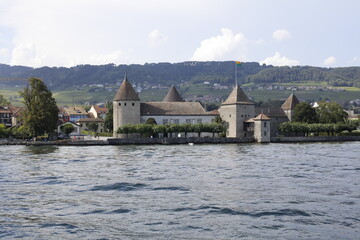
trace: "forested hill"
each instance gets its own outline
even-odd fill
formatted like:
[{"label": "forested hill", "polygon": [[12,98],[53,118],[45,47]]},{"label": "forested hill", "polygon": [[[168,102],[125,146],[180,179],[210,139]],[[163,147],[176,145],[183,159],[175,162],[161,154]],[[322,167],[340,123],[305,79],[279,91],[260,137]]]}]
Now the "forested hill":
[{"label": "forested hill", "polygon": [[111,85],[123,80],[126,71],[129,79],[132,83],[142,83],[147,82],[153,84],[159,84],[167,86],[188,82],[196,84],[206,81],[212,83],[219,83],[225,85],[232,85],[235,81],[235,68],[237,68],[238,84],[253,83],[262,84],[281,83],[305,81],[312,81],[327,82],[331,85],[336,86],[349,86],[360,87],[360,67],[328,68],[312,67],[308,66],[284,67],[276,67],[269,65],[263,65],[253,62],[248,62],[235,66],[235,62],[199,62],[165,63],[159,63],[139,65],[135,64],[131,65],[116,65],[112,64],[96,66],[97,65],[79,65],[71,68],[59,67],[48,67],[34,68],[19,66],[11,66],[0,63],[0,83],[8,85],[21,84],[24,82],[14,80],[8,81],[4,81],[4,79],[26,79],[32,77],[37,77],[43,79],[50,88],[59,90],[76,85],[91,84],[104,84],[106,83]]}]

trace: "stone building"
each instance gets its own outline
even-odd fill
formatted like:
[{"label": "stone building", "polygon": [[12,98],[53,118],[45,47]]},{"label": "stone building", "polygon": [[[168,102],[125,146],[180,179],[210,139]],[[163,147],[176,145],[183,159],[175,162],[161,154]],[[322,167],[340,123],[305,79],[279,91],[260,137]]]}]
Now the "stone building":
[{"label": "stone building", "polygon": [[239,85],[235,86],[233,90],[225,101],[221,105],[219,109],[209,112],[206,111],[199,102],[185,102],[178,91],[175,86],[171,87],[162,102],[142,102],[125,75],[125,78],[114,98],[113,103],[113,121],[114,137],[124,137],[116,133],[117,129],[125,124],[133,124],[146,123],[150,121],[156,124],[211,123],[216,117],[220,117],[227,126],[226,137],[243,138],[254,138],[261,142],[266,142],[270,141],[270,137],[277,135],[279,126],[282,122],[290,121],[295,107],[299,102],[293,93],[285,102],[281,108],[264,111],[264,109],[255,109],[255,105],[246,95],[242,90]]}]

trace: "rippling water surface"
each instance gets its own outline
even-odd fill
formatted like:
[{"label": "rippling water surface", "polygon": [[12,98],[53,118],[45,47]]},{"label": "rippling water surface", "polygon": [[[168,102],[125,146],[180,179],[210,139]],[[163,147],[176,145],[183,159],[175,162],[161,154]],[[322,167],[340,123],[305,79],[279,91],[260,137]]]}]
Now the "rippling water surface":
[{"label": "rippling water surface", "polygon": [[264,144],[145,146],[54,147],[0,146],[0,238],[9,239],[19,238],[30,239],[360,239],[360,146],[359,142],[341,143],[289,144]]}]

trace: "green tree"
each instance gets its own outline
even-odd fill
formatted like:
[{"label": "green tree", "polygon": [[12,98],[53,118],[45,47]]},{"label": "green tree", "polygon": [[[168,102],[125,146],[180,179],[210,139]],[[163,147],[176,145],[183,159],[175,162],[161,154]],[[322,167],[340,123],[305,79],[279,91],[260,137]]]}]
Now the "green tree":
[{"label": "green tree", "polygon": [[90,131],[97,132],[99,125],[99,124],[95,122],[90,122],[92,123],[89,123],[88,127]]},{"label": "green tree", "polygon": [[310,104],[305,102],[300,102],[302,103],[297,104],[294,111],[294,115],[293,120],[294,122],[313,123],[317,123],[318,121],[318,119],[316,111],[314,108],[312,108]]},{"label": "green tree", "polygon": [[107,132],[113,132],[113,105],[112,101],[108,101],[106,104],[107,111],[104,122],[104,127]]},{"label": "green tree", "polygon": [[74,126],[71,124],[66,124],[62,126],[62,131],[66,134],[68,135],[75,130]]},{"label": "green tree", "polygon": [[0,138],[5,138],[9,137],[9,133],[10,133],[9,131],[4,124],[0,124]]},{"label": "green tree", "polygon": [[128,134],[135,133],[136,133],[136,125],[132,124],[125,124],[120,127],[119,128],[117,131],[117,133],[122,134],[126,134],[128,139]]},{"label": "green tree", "polygon": [[5,106],[10,105],[10,102],[6,99],[0,94],[0,106]]},{"label": "green tree", "polygon": [[51,137],[55,130],[57,125],[59,111],[55,100],[52,96],[52,92],[48,89],[42,80],[35,78],[29,78],[29,85],[22,92],[18,92],[23,99],[23,102],[26,108],[22,116],[24,125],[29,131],[31,135],[36,137],[43,134],[47,133]]},{"label": "green tree", "polygon": [[324,102],[320,102],[318,108],[316,109],[320,123],[332,123],[345,122],[348,114],[344,111],[341,105],[335,102],[329,102],[331,103]]}]

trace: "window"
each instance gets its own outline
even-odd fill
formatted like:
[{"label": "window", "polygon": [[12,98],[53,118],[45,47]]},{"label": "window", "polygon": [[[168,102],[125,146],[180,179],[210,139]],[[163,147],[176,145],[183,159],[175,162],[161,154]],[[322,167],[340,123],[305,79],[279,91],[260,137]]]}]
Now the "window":
[{"label": "window", "polygon": [[136,103],[132,103],[132,106],[136,105],[134,104]]},{"label": "window", "polygon": [[264,130],[264,136],[268,135],[267,134],[266,130],[265,132]]},{"label": "window", "polygon": [[168,124],[168,119],[163,119],[163,124]]},{"label": "window", "polygon": [[125,106],[128,104],[124,103],[124,107]]},{"label": "window", "polygon": [[202,119],[197,119],[197,123],[202,123]]},{"label": "window", "polygon": [[119,103],[119,106],[121,106],[121,103]]},{"label": "window", "polygon": [[186,123],[189,124],[191,124],[191,119],[186,119]]},{"label": "window", "polygon": [[266,129],[267,126],[267,122],[264,122],[264,126]]},{"label": "window", "polygon": [[179,124],[180,123],[179,119],[174,119],[174,124]]}]

